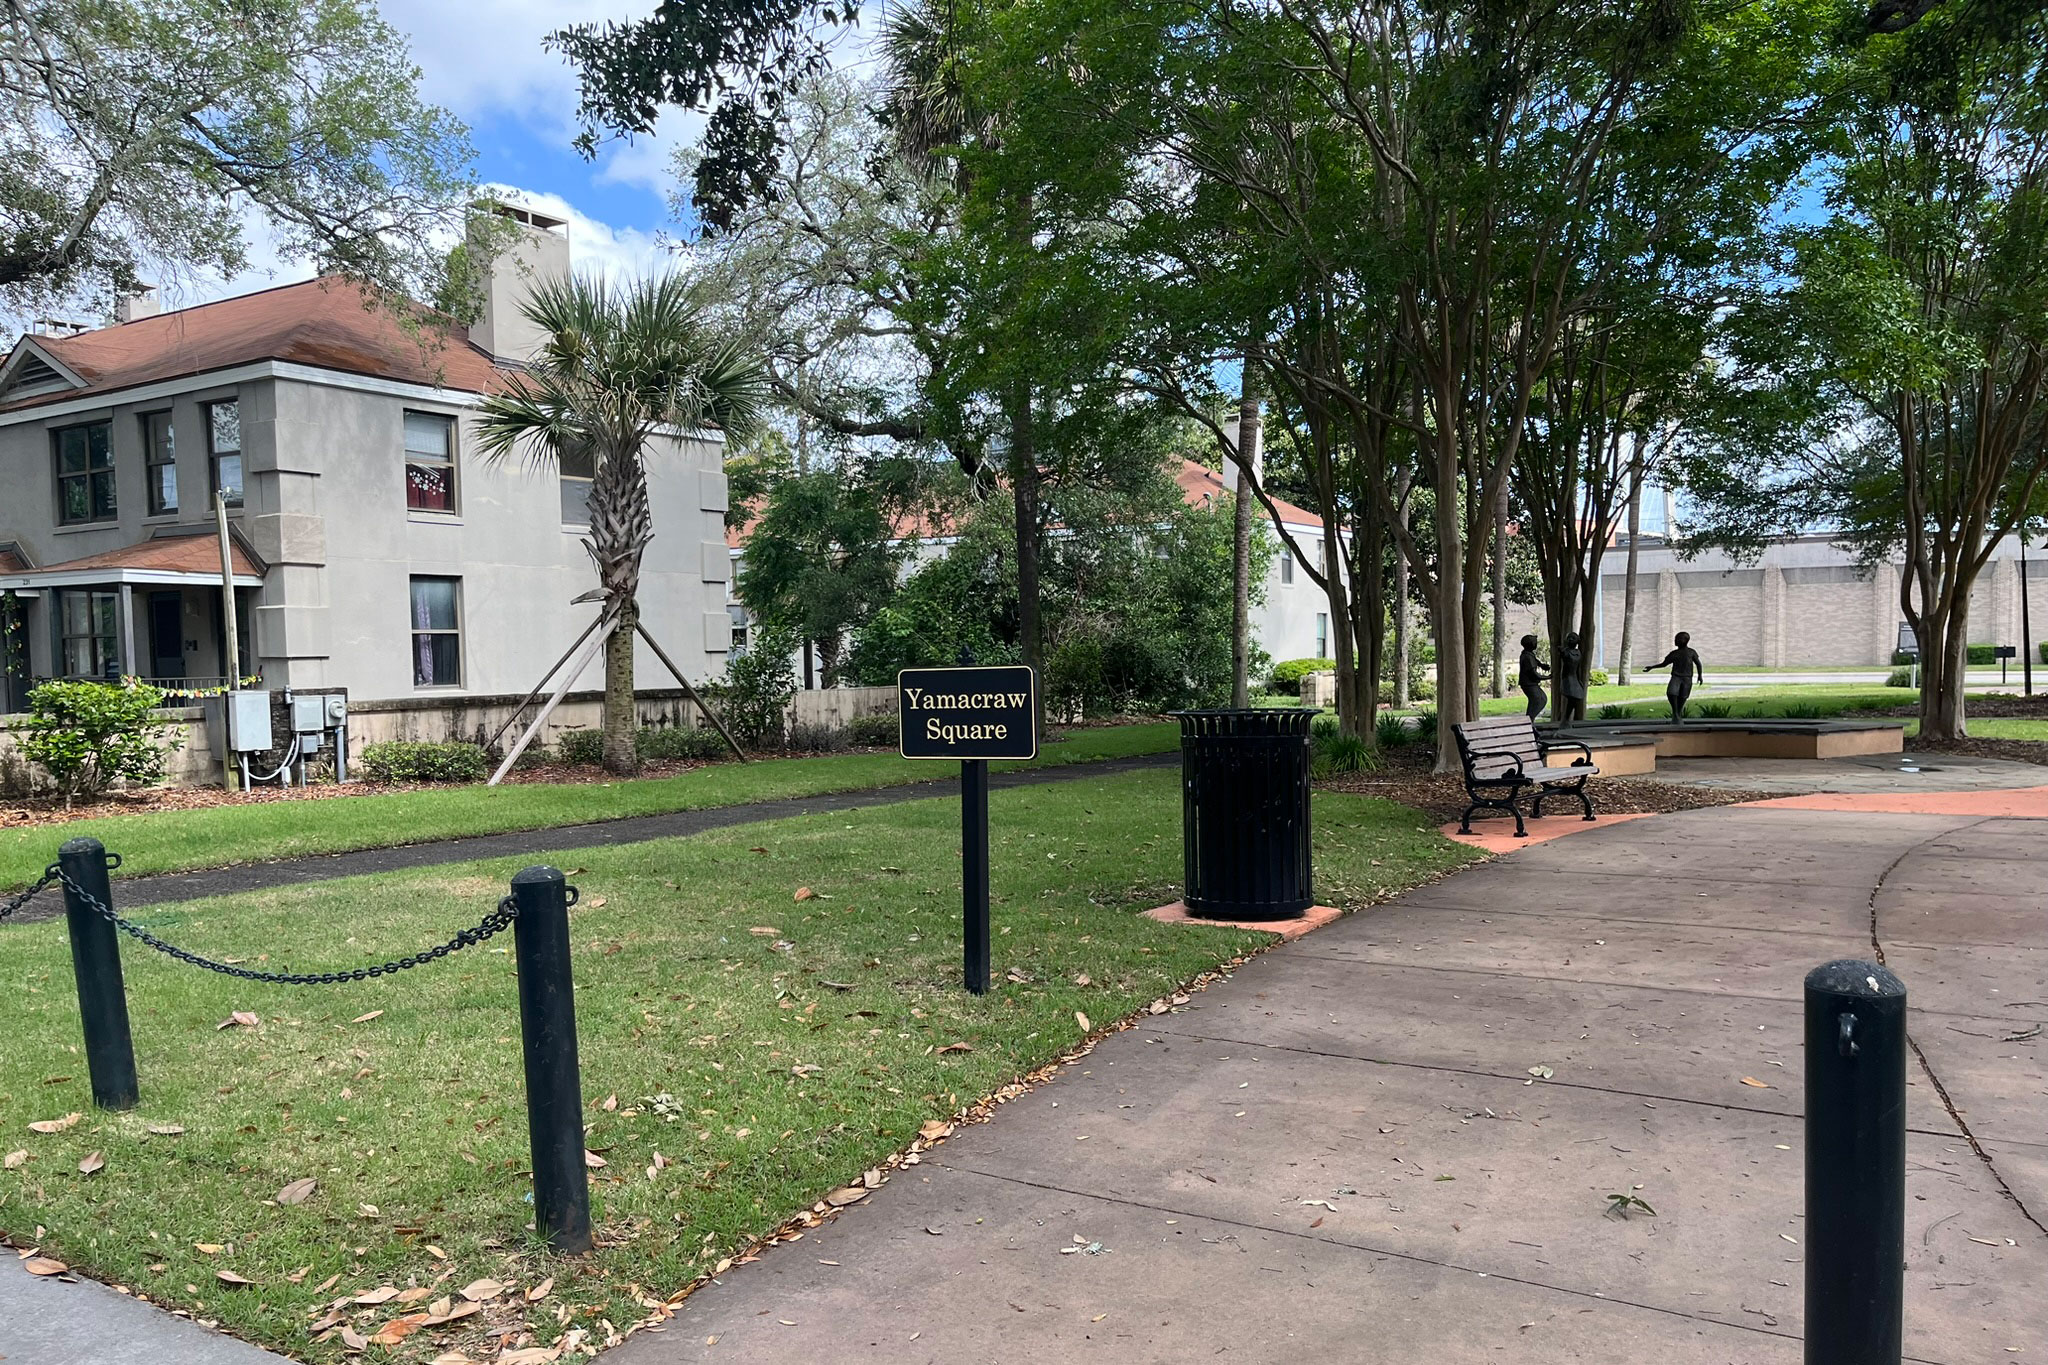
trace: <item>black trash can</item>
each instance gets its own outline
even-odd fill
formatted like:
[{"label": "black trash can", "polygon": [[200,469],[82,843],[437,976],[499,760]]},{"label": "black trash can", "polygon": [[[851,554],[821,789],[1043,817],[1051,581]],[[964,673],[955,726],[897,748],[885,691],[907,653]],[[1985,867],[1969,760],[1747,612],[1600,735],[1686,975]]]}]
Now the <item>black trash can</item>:
[{"label": "black trash can", "polygon": [[1181,712],[1184,810],[1184,900],[1191,917],[1220,920],[1270,921],[1298,918],[1313,905],[1310,839],[1310,723],[1316,710],[1260,708]]}]

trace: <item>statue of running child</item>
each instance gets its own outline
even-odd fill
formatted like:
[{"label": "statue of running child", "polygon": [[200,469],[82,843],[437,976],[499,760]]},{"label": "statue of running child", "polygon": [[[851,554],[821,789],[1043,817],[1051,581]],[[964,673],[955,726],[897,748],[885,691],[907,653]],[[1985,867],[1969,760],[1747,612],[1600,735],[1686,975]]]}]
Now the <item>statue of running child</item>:
[{"label": "statue of running child", "polygon": [[1675,647],[1659,663],[1647,666],[1644,671],[1669,668],[1672,673],[1665,692],[1674,722],[1683,723],[1685,708],[1696,678],[1701,683],[1705,682],[1703,664],[1698,653],[1689,646],[1690,636],[1688,632],[1679,632],[1674,639]]},{"label": "statue of running child", "polygon": [[1542,713],[1548,701],[1541,682],[1551,671],[1537,656],[1538,637],[1531,634],[1522,637],[1519,663],[1518,686],[1527,698],[1527,716],[1532,722]]}]

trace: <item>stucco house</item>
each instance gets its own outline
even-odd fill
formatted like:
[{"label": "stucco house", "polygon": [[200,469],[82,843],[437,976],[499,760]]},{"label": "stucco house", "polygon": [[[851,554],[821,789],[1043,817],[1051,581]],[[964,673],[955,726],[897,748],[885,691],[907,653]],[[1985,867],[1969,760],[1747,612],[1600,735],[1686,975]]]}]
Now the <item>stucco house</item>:
[{"label": "stucco house", "polygon": [[[570,269],[564,222],[514,209],[518,240],[496,260],[481,320],[466,329],[330,277],[161,314],[146,298],[125,300],[114,326],[23,336],[0,367],[0,585],[7,595],[6,710],[17,710],[34,679],[139,676],[175,689],[203,690],[226,681],[221,555],[214,493],[227,497],[243,673],[260,673],[264,689],[347,689],[354,739],[467,734],[520,699],[593,617],[595,607],[572,600],[596,585],[581,539],[590,470],[481,459],[475,437],[478,404],[534,353],[539,337],[517,309],[529,280]],[[696,680],[721,674],[730,644],[721,438],[681,433],[648,458],[656,533],[642,579],[642,619]],[[635,677],[653,695],[673,685],[643,644]],[[596,689],[601,667],[594,662],[576,686]],[[573,696],[564,723],[591,723],[578,714]]]}]

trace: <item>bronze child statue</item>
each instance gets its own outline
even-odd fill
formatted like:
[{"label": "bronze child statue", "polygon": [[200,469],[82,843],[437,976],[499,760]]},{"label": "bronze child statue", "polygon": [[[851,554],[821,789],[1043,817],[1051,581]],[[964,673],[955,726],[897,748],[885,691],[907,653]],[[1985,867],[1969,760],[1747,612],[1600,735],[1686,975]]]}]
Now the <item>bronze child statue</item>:
[{"label": "bronze child statue", "polygon": [[1558,724],[1568,726],[1584,720],[1586,715],[1587,693],[1583,665],[1584,653],[1578,633],[1567,633],[1557,654],[1556,677],[1558,681],[1560,705],[1554,718]]},{"label": "bronze child statue", "polygon": [[1699,682],[1704,683],[1704,670],[1699,654],[1689,646],[1690,637],[1688,632],[1679,632],[1674,639],[1675,647],[1659,663],[1647,666],[1644,671],[1669,668],[1671,673],[1666,692],[1674,722],[1682,723],[1685,709],[1696,677]]},{"label": "bronze child statue", "polygon": [[1547,698],[1540,681],[1551,672],[1537,656],[1538,638],[1534,634],[1522,636],[1519,663],[1518,687],[1527,696],[1527,716],[1533,722],[1545,708]]}]

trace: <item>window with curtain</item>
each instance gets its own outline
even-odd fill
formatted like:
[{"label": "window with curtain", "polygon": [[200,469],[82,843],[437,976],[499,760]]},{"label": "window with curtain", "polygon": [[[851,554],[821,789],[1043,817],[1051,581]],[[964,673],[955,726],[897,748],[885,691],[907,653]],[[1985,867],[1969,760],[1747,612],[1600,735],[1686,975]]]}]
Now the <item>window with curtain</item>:
[{"label": "window with curtain", "polygon": [[179,510],[179,503],[172,417],[169,411],[145,414],[142,418],[148,493],[148,509],[151,516],[173,514]]},{"label": "window with curtain", "polygon": [[456,512],[455,420],[445,415],[407,411],[404,415],[404,443],[408,510],[450,513]]},{"label": "window with curtain", "polygon": [[104,421],[56,430],[52,435],[55,452],[59,523],[75,524],[114,519],[117,514],[114,464],[110,444],[110,423]]},{"label": "window with curtain", "polygon": [[459,593],[460,579],[452,577],[413,576],[410,581],[410,604],[415,683],[416,687],[457,686],[461,685],[460,658]]},{"label": "window with curtain", "polygon": [[213,491],[224,495],[227,507],[243,506],[244,480],[241,427],[238,401],[231,400],[205,405],[208,434],[212,484]]},{"label": "window with curtain", "polygon": [[1327,614],[1318,613],[1315,618],[1316,626],[1315,658],[1320,659],[1329,658],[1329,619]]},{"label": "window with curtain", "polygon": [[1294,580],[1294,559],[1291,551],[1284,549],[1280,553],[1279,565],[1280,569],[1280,579],[1283,584],[1292,584]]}]

